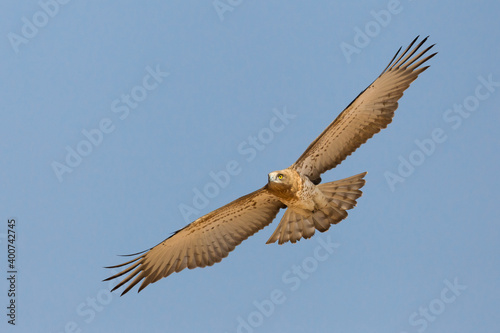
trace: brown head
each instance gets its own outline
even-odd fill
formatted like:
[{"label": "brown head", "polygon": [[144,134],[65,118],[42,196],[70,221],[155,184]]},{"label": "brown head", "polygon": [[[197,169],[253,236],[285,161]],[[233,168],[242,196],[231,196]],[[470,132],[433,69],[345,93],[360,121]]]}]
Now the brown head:
[{"label": "brown head", "polygon": [[289,169],[282,169],[284,170],[274,171],[268,174],[268,182],[267,187],[270,192],[281,198],[286,199],[291,199],[295,197],[297,192],[300,188],[301,179],[299,174],[295,170]]}]

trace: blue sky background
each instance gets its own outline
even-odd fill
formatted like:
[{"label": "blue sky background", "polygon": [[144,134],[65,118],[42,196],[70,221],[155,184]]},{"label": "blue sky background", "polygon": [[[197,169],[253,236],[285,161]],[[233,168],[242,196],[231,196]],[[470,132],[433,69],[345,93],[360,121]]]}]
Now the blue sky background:
[{"label": "blue sky background", "polygon": [[[0,283],[1,332],[469,332],[496,332],[500,321],[499,209],[498,200],[500,72],[499,5],[498,1],[351,1],[347,2],[261,1],[232,1],[231,9],[219,15],[211,1],[129,1],[97,2],[71,1],[56,8],[51,1],[4,1],[0,6],[0,109],[0,169],[3,185],[0,189],[0,259],[3,275],[7,277],[7,219],[17,220],[17,327],[7,324],[7,279]],[[393,123],[323,178],[326,182],[368,171],[364,194],[348,219],[312,239],[282,246],[264,244],[281,218],[240,245],[221,263],[205,269],[187,270],[159,281],[137,294],[135,289],[124,297],[108,291],[114,284],[100,282],[112,273],[102,267],[123,262],[117,255],[138,252],[156,244],[187,223],[179,207],[193,205],[194,193],[213,181],[209,173],[224,170],[229,161],[237,161],[240,170],[190,221],[266,184],[268,172],[290,166],[317,135],[381,72],[400,46],[405,46],[418,34],[429,35],[439,54],[403,97]],[[97,129],[102,121],[112,128],[82,161],[58,179],[52,164],[66,164],[67,147],[86,149],[82,132]],[[296,116],[252,155],[242,153],[241,148],[249,148],[249,137],[265,133],[276,110]],[[122,94],[139,93],[149,69],[168,73],[126,117]],[[414,141],[427,142],[437,129],[442,140],[425,155]],[[355,42],[356,30],[372,29],[366,45]],[[391,18],[376,24],[372,11],[378,12],[392,8]],[[337,244],[333,254],[317,249],[321,241]],[[465,103],[472,111],[460,116],[452,108]],[[400,164],[411,159],[418,165],[405,173]],[[346,57],[340,45],[357,47],[357,52]],[[390,185],[386,178],[389,173],[405,180]],[[498,83],[486,87],[479,77]],[[28,28],[36,20],[37,32]],[[293,267],[304,267],[300,276]]]}]

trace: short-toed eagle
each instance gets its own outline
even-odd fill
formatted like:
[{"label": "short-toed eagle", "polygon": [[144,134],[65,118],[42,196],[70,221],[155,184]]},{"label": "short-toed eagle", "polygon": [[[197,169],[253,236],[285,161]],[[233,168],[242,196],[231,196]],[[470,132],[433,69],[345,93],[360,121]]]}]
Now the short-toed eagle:
[{"label": "short-toed eagle", "polygon": [[409,86],[428,66],[420,67],[437,53],[426,55],[433,45],[417,53],[428,38],[425,38],[414,47],[418,37],[398,56],[401,48],[376,80],[354,99],[346,108],[309,146],[296,162],[286,169],[269,173],[267,184],[263,187],[197,219],[154,247],[138,254],[136,258],[119,265],[108,267],[115,268],[130,265],[125,269],[105,280],[111,280],[130,273],[112,289],[114,290],[130,282],[122,294],[126,293],[137,284],[142,281],[138,291],[166,276],[184,269],[209,266],[219,262],[244,240],[271,223],[281,209],[287,208],[277,228],[267,242],[282,244],[289,241],[294,243],[302,238],[310,238],[317,230],[321,232],[328,230],[331,224],[336,224],[347,217],[347,211],[356,205],[356,201],[363,193],[359,190],[365,183],[365,172],[342,180],[320,184],[321,180],[320,175],[326,171],[335,167],[370,138],[390,123],[398,106],[398,101]]}]

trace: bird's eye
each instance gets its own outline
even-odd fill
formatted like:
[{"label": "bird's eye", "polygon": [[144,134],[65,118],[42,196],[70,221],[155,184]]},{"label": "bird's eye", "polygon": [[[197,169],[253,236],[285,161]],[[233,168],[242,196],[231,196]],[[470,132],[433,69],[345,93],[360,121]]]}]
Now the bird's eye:
[{"label": "bird's eye", "polygon": [[279,180],[283,179],[283,174],[279,174],[278,177],[278,179],[281,179]]}]

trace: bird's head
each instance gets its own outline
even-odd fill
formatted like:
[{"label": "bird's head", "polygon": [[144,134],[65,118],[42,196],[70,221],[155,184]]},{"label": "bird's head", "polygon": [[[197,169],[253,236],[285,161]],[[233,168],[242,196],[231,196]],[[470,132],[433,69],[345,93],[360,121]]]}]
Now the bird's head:
[{"label": "bird's head", "polygon": [[285,192],[290,191],[296,182],[298,174],[295,176],[296,171],[288,169],[283,169],[285,170],[274,171],[268,174],[268,187],[271,191],[276,192]]},{"label": "bird's head", "polygon": [[287,170],[280,170],[278,171],[274,171],[268,174],[268,183],[274,183],[285,184],[288,179],[289,181],[289,177],[287,177]]}]

